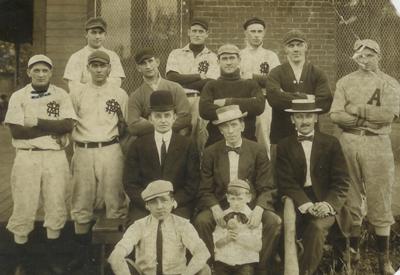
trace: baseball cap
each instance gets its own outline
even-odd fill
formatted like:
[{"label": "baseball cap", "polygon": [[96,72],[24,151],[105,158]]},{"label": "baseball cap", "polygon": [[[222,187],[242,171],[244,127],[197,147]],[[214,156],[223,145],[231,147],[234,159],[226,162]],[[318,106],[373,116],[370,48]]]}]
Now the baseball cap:
[{"label": "baseball cap", "polygon": [[240,50],[239,49],[236,45],[230,44],[224,44],[219,48],[217,53],[218,55],[218,57],[223,54],[239,54]]},{"label": "baseball cap", "polygon": [[96,50],[89,55],[88,60],[88,64],[89,64],[96,61],[99,62],[103,63],[108,64],[110,63],[110,59],[109,55],[105,52],[100,50]]},{"label": "baseball cap", "polygon": [[196,18],[192,20],[190,24],[190,26],[196,25],[200,25],[202,27],[206,30],[208,30],[208,22],[205,20],[200,18]]},{"label": "baseball cap", "polygon": [[146,48],[139,50],[136,54],[134,58],[136,63],[138,64],[142,63],[145,59],[149,59],[150,58],[155,57],[155,55],[154,51],[150,48]]},{"label": "baseball cap", "polygon": [[42,54],[38,54],[31,57],[28,62],[28,68],[37,63],[42,62],[48,64],[52,69],[53,65],[53,64],[50,58]]},{"label": "baseball cap", "polygon": [[141,196],[142,197],[144,201],[148,201],[157,197],[162,196],[171,192],[173,192],[173,186],[171,182],[163,180],[157,180],[148,184],[146,188],[142,191]]},{"label": "baseball cap", "polygon": [[381,54],[380,47],[377,42],[371,39],[364,39],[362,40],[357,40],[354,45],[353,49],[357,52],[363,50],[364,48],[368,48],[374,51],[378,54]]},{"label": "baseball cap", "polygon": [[240,188],[250,191],[250,185],[244,180],[238,179],[236,179],[232,181],[228,184],[228,189],[231,188],[235,187],[236,188]]},{"label": "baseball cap", "polygon": [[246,30],[249,25],[256,24],[261,24],[265,29],[265,24],[264,20],[261,19],[256,17],[254,17],[249,19],[243,24],[243,28]]},{"label": "baseball cap", "polygon": [[283,40],[283,44],[285,44],[285,45],[293,41],[297,41],[306,42],[306,38],[304,33],[301,31],[297,29],[293,29],[286,33]]},{"label": "baseball cap", "polygon": [[88,19],[85,24],[85,29],[87,30],[95,28],[100,28],[104,31],[107,31],[107,24],[103,18],[101,17],[92,17]]}]

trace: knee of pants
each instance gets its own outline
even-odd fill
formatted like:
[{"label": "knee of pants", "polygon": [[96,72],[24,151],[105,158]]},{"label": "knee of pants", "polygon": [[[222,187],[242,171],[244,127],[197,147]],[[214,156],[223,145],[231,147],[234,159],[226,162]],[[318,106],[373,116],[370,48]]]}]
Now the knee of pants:
[{"label": "knee of pants", "polygon": [[282,219],[275,213],[274,212],[265,210],[262,217],[263,229],[264,230],[272,230],[277,233],[281,231],[282,225]]},{"label": "knee of pants", "polygon": [[211,228],[215,227],[216,224],[211,211],[207,209],[202,211],[195,217],[194,221],[194,225],[196,229],[204,229]]},{"label": "knee of pants", "polygon": [[332,227],[325,222],[324,219],[312,219],[309,223],[307,227],[306,231],[311,233],[314,235],[326,236],[328,234],[329,228]]}]

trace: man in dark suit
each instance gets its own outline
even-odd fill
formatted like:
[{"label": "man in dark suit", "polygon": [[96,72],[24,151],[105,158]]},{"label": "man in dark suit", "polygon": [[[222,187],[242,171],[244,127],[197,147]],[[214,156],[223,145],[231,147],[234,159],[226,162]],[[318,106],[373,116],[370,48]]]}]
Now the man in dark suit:
[{"label": "man in dark suit", "polygon": [[132,222],[149,214],[145,208],[145,204],[141,197],[141,193],[151,181],[160,179],[172,182],[175,191],[174,197],[177,204],[173,212],[176,214],[186,218],[190,218],[194,207],[193,202],[197,192],[200,175],[199,174],[199,158],[195,144],[191,142],[189,138],[173,133],[172,128],[176,118],[174,107],[172,94],[168,91],[154,91],[150,97],[150,106],[151,112],[149,118],[154,127],[154,132],[138,138],[131,146],[127,154],[124,173],[124,183],[125,189],[133,204],[134,208],[131,219]]},{"label": "man in dark suit", "polygon": [[253,199],[249,206],[253,209],[247,225],[251,228],[256,228],[262,222],[263,228],[262,249],[260,253],[260,262],[256,268],[256,274],[266,274],[269,261],[279,238],[281,226],[281,219],[275,213],[273,205],[275,200],[276,190],[271,177],[270,165],[266,150],[262,145],[241,137],[245,127],[243,119],[248,113],[242,113],[238,105],[229,105],[216,110],[217,118],[212,124],[217,125],[224,139],[206,148],[204,152],[201,170],[201,180],[199,188],[199,198],[197,206],[200,212],[195,218],[194,225],[213,256],[214,252],[212,234],[217,224],[224,228],[226,226],[223,209],[228,207],[225,195],[229,182],[235,179],[247,180],[250,186]]},{"label": "man in dark suit", "polygon": [[314,274],[322,257],[324,243],[330,229],[336,224],[341,237],[334,243],[340,243],[343,252],[345,240],[343,237],[348,237],[351,220],[347,208],[343,207],[346,199],[350,181],[345,160],[339,141],[334,137],[314,130],[321,108],[316,108],[315,101],[311,99],[292,100],[292,108],[284,111],[291,113],[291,120],[295,127],[297,133],[281,140],[277,146],[277,157],[276,168],[278,188],[281,194],[292,198],[297,209],[297,233],[303,237],[304,252],[300,261],[300,274]]}]

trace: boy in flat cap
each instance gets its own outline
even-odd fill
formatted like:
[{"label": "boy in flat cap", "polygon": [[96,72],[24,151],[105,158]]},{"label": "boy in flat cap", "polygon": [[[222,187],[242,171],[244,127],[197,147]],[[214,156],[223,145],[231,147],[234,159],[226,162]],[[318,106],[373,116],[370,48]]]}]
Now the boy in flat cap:
[{"label": "boy in flat cap", "polygon": [[215,257],[214,270],[217,275],[253,275],[255,264],[259,262],[259,251],[261,250],[262,230],[262,224],[255,228],[250,228],[248,224],[249,218],[252,211],[248,205],[252,198],[250,186],[245,180],[235,179],[228,184],[226,196],[229,207],[224,212],[224,219],[227,226],[224,228],[217,224],[213,234]]},{"label": "boy in flat cap", "polygon": [[66,65],[63,79],[67,81],[70,92],[75,85],[90,83],[91,81],[91,74],[87,69],[87,64],[88,56],[93,52],[97,50],[101,50],[105,52],[109,55],[110,59],[111,68],[108,81],[120,87],[122,81],[125,77],[125,75],[119,56],[114,52],[103,47],[103,43],[106,37],[107,29],[107,24],[103,18],[99,17],[92,17],[87,20],[85,24],[85,30],[86,32],[85,37],[87,41],[87,45],[83,48],[71,55]]},{"label": "boy in flat cap", "polygon": [[[180,274],[185,275],[210,275],[211,271],[206,262],[210,255],[205,245],[198,235],[192,224],[187,220],[171,213],[176,206],[176,202],[173,193],[174,190],[171,182],[162,180],[157,180],[148,184],[146,188],[142,191],[141,196],[150,214],[143,218],[137,221],[128,228],[123,237],[116,245],[108,260],[113,270],[116,275],[135,275],[139,274],[146,275]],[[135,249],[135,262],[125,258]],[[187,263],[186,256],[186,250],[189,250],[192,256],[191,260]],[[127,262],[133,263],[130,267]]]},{"label": "boy in flat cap", "polygon": [[227,187],[229,183],[236,179],[248,180],[252,196],[250,207],[253,209],[249,215],[248,225],[251,229],[258,228],[262,222],[262,248],[260,252],[260,261],[256,266],[256,274],[262,275],[267,274],[272,258],[276,250],[281,228],[281,219],[275,213],[274,205],[277,191],[271,176],[271,169],[266,150],[262,145],[242,137],[245,126],[244,118],[248,114],[242,112],[237,104],[218,108],[216,112],[217,117],[212,123],[217,126],[224,138],[204,150],[201,168],[201,179],[199,187],[197,208],[200,210],[194,221],[194,224],[199,233],[200,237],[204,240],[214,259],[213,241],[212,234],[217,224],[224,228],[226,224],[223,210],[229,207],[226,199]]},{"label": "boy in flat cap", "polygon": [[[265,99],[257,82],[251,79],[242,79],[240,75],[240,69],[239,65],[241,60],[238,47],[232,44],[224,44],[218,50],[218,59],[221,75],[217,80],[213,80],[207,83],[203,90],[200,98],[199,107],[200,116],[205,120],[212,121],[217,119],[216,110],[221,107],[232,105],[238,105],[243,112],[249,113],[244,119],[245,127],[243,135],[248,139],[256,141],[255,130],[255,126],[256,116],[260,115],[264,110],[265,106]],[[215,124],[210,123],[207,125],[208,135],[206,146],[211,145],[224,138],[223,137]]]},{"label": "boy in flat cap", "polygon": [[74,141],[74,153],[72,161],[73,183],[73,190],[71,212],[71,217],[74,222],[76,238],[79,245],[75,260],[69,264],[69,269],[74,269],[84,264],[87,259],[88,247],[90,243],[90,230],[94,209],[106,208],[106,217],[111,219],[122,218],[126,217],[128,210],[129,200],[124,192],[122,182],[124,157],[119,142],[119,138],[124,135],[126,123],[128,96],[124,90],[108,82],[108,76],[111,69],[110,59],[107,53],[103,51],[95,51],[88,56],[88,70],[91,74],[91,82],[71,91],[72,102],[78,117],[77,123],[72,133],[72,137]]},{"label": "boy in flat cap", "polygon": [[315,124],[322,109],[317,107],[314,100],[300,99],[292,101],[292,107],[284,110],[289,114],[297,133],[281,140],[277,146],[276,175],[278,188],[281,194],[292,198],[297,209],[296,213],[297,237],[302,240],[304,249],[299,266],[301,275],[311,275],[316,271],[322,257],[324,244],[329,232],[335,229],[335,248],[339,258],[337,268],[344,268],[344,251],[351,224],[351,219],[348,209],[344,207],[350,182],[348,171],[340,143],[335,137],[315,131]]},{"label": "boy in flat cap", "polygon": [[149,98],[149,122],[154,128],[151,133],[138,138],[132,144],[127,153],[123,178],[125,189],[131,199],[134,209],[132,212],[132,221],[143,217],[149,214],[141,197],[141,193],[149,183],[155,180],[160,179],[171,181],[174,186],[175,195],[175,199],[177,206],[173,213],[189,219],[190,219],[194,208],[193,202],[197,192],[199,180],[199,158],[196,147],[189,137],[182,136],[173,132],[172,128],[176,120],[176,113],[172,93],[168,91],[161,90],[152,92]]},{"label": "boy in flat cap", "polygon": [[41,200],[44,207],[44,227],[46,227],[48,243],[47,254],[47,259],[50,267],[55,274],[60,274],[62,269],[55,265],[54,256],[60,233],[67,219],[66,192],[70,177],[69,166],[64,150],[68,143],[67,134],[72,131],[76,116],[70,99],[67,93],[62,89],[50,84],[53,66],[52,61],[46,55],[33,55],[28,62],[27,74],[31,79],[31,83],[12,94],[4,123],[9,126],[12,137],[12,144],[16,149],[16,155],[11,174],[12,197],[14,205],[12,214],[6,228],[13,233],[18,255],[19,272],[30,271],[29,263],[26,251],[29,233],[33,230],[37,210]]},{"label": "boy in flat cap", "polygon": [[138,137],[154,132],[154,125],[149,121],[150,111],[150,97],[155,90],[166,90],[170,92],[172,96],[176,114],[176,119],[172,127],[173,130],[176,134],[185,129],[190,128],[191,123],[190,106],[183,89],[179,84],[165,79],[161,76],[158,68],[160,63],[159,59],[155,54],[153,50],[149,48],[144,48],[137,52],[135,56],[136,68],[143,77],[143,83],[129,96],[128,115],[128,130],[131,136]]},{"label": "boy in flat cap", "polygon": [[355,268],[359,258],[359,246],[362,222],[365,216],[368,215],[368,221],[375,227],[380,272],[385,275],[394,273],[389,258],[389,245],[390,229],[394,221],[391,208],[392,188],[395,179],[393,154],[390,137],[391,125],[394,119],[399,117],[400,95],[400,84],[393,78],[379,70],[379,63],[381,56],[380,48],[377,42],[370,39],[356,41],[354,45],[354,54],[353,58],[359,66],[358,70],[343,77],[337,82],[334,98],[330,112],[330,117],[343,131],[340,139],[349,168],[351,181],[348,204],[353,220],[350,242]]}]

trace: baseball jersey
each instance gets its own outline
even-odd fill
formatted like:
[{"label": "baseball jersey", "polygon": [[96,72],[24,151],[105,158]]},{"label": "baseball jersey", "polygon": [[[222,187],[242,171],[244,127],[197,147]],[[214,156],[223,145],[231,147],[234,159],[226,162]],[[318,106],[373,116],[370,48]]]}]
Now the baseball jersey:
[{"label": "baseball jersey", "polygon": [[276,53],[270,50],[263,48],[262,45],[255,49],[248,45],[248,46],[240,51],[241,62],[240,63],[241,76],[246,79],[251,78],[253,74],[267,75],[271,69],[275,68],[276,66],[280,65],[279,59]]},{"label": "baseball jersey", "polygon": [[118,119],[117,110],[121,109],[125,122],[127,119],[127,112],[128,96],[126,92],[122,89],[113,85],[107,81],[103,86],[97,86],[92,83],[88,83],[75,90],[71,90],[71,97],[73,106],[77,115],[77,123],[72,133],[73,140],[81,142],[105,142],[110,141],[119,136],[118,127]]},{"label": "baseball jersey", "polygon": [[[38,119],[55,120],[68,119],[66,118],[77,119],[69,96],[66,91],[54,85],[50,85],[47,91],[43,94],[37,94],[30,83],[23,88],[13,93],[10,99],[7,113],[5,119],[5,123],[24,126],[24,117],[37,117]],[[59,136],[46,135],[44,136],[31,139],[12,139],[12,144],[15,148],[24,149],[35,148],[53,150],[60,150],[68,145],[68,140],[67,135]]]},{"label": "baseball jersey", "polygon": [[167,61],[166,70],[166,74],[170,71],[174,71],[181,74],[198,74],[202,72],[206,73],[207,78],[218,79],[220,72],[216,54],[211,51],[206,47],[195,57],[192,51],[189,47],[189,43],[185,47],[178,49],[174,49],[170,54]]},{"label": "baseball jersey", "polygon": [[[379,134],[389,134],[391,131],[391,126],[390,124],[395,116],[398,117],[400,110],[400,85],[395,79],[381,71],[375,72],[367,72],[358,70],[341,78],[337,83],[334,97],[330,112],[332,119],[344,128],[363,129]],[[360,117],[372,123],[381,124],[380,129],[374,129],[356,125],[357,117]],[[358,110],[358,116],[347,113],[346,106],[350,104],[356,106]]]},{"label": "baseball jersey", "polygon": [[[64,74],[63,78],[66,80],[78,82],[85,84],[91,82],[91,75],[87,68],[87,64],[89,55],[96,50],[91,48],[87,44],[87,46],[72,54],[68,61],[66,65]],[[119,57],[115,52],[107,49],[103,47],[97,49],[103,51],[108,54],[110,58],[111,70],[109,77],[109,81],[114,78],[125,78],[125,74]]]}]

